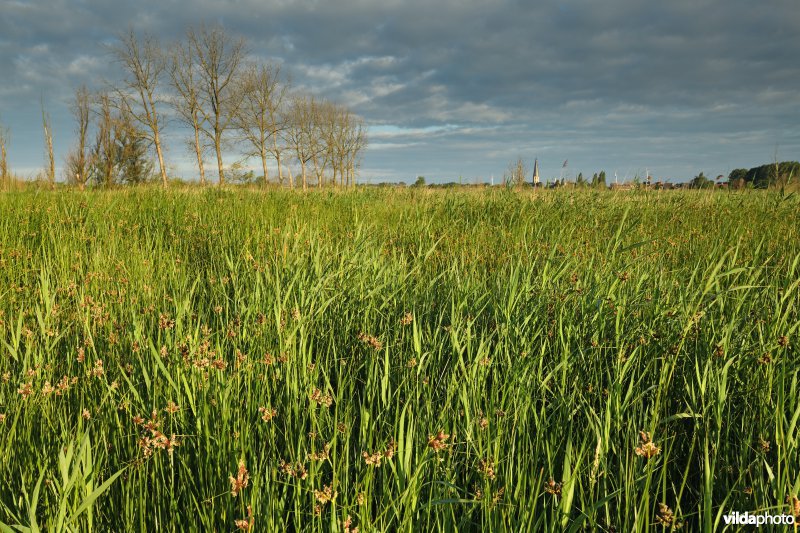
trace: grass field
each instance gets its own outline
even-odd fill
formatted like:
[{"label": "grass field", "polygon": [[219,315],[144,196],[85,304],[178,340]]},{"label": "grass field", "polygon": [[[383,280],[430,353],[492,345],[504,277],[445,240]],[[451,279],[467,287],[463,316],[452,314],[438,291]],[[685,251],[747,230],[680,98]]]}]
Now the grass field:
[{"label": "grass field", "polygon": [[673,192],[489,191],[363,190],[355,192],[160,191],[143,189],[105,192],[25,192],[0,195],[0,522],[38,530],[123,531],[457,531],[643,531],[680,525],[690,531],[722,529],[724,514],[734,511],[800,515],[800,359],[797,352],[800,263],[800,201],[774,192]]}]

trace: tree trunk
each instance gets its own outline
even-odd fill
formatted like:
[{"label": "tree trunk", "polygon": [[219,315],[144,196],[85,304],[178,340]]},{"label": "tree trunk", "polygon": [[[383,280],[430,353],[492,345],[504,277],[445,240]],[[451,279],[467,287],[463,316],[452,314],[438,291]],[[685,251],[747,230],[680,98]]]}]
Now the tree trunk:
[{"label": "tree trunk", "polygon": [[261,157],[263,173],[263,183],[264,187],[266,187],[268,183],[267,157],[266,151],[262,149]]},{"label": "tree trunk", "polygon": [[167,188],[168,183],[166,171],[163,156],[162,148],[159,134],[157,128],[154,133],[154,143],[158,159],[162,181],[163,188]]},{"label": "tree trunk", "polygon": [[304,192],[306,189],[307,191],[306,167],[306,162],[301,160],[302,180],[303,188]]},{"label": "tree trunk", "polygon": [[313,160],[314,168],[314,172],[318,180],[318,188],[322,189],[323,185],[323,177],[319,170],[319,167],[318,162],[316,157],[314,157]]},{"label": "tree trunk", "polygon": [[198,165],[200,181],[201,185],[205,185],[206,183],[204,165],[201,146],[200,141],[200,135],[199,129],[195,126],[195,147]]},{"label": "tree trunk", "polygon": [[2,137],[3,133],[0,129],[0,184],[4,189],[8,185],[10,185],[10,181],[9,177],[7,159],[7,153],[5,143],[5,139]]},{"label": "tree trunk", "polygon": [[294,187],[294,182],[291,171],[291,167],[287,167],[288,173],[289,185],[290,183],[290,189],[293,189]]},{"label": "tree trunk", "polygon": [[282,186],[283,182],[283,178],[281,165],[281,161],[280,152],[277,148],[277,139],[273,137],[273,146],[277,164],[278,168],[278,174],[279,182]]},{"label": "tree trunk", "polygon": [[43,123],[45,139],[47,149],[48,159],[47,176],[51,191],[55,188],[55,164],[53,146],[52,135],[50,130],[49,121],[44,112],[44,108],[42,105],[43,111]]},{"label": "tree trunk", "polygon": [[221,188],[225,183],[221,146],[221,135],[219,131],[215,136],[215,147],[217,159],[218,167],[218,175],[219,177],[218,184]]}]

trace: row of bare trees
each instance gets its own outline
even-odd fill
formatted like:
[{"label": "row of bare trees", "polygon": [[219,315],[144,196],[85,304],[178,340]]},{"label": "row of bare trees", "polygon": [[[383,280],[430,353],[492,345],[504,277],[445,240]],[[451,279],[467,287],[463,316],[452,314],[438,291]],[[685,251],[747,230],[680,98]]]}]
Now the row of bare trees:
[{"label": "row of bare trees", "polygon": [[[112,50],[124,74],[121,80],[102,93],[92,94],[84,87],[76,89],[72,110],[76,123],[77,142],[67,158],[67,177],[82,188],[89,180],[101,184],[138,180],[148,169],[147,153],[154,154],[159,181],[166,187],[168,180],[164,143],[164,128],[171,123],[179,122],[196,163],[201,183],[207,183],[206,156],[213,151],[219,184],[226,184],[225,150],[230,146],[243,157],[259,160],[263,183],[270,181],[270,166],[274,164],[278,183],[295,187],[290,165],[299,164],[302,188],[327,185],[348,186],[353,184],[367,140],[364,122],[347,108],[329,101],[293,91],[279,65],[248,61],[245,40],[233,37],[220,27],[201,26],[187,30],[185,40],[169,45],[169,52],[152,36],[126,32]],[[50,140],[48,123],[45,117],[45,134]],[[94,130],[94,140],[90,140],[90,130]]]}]

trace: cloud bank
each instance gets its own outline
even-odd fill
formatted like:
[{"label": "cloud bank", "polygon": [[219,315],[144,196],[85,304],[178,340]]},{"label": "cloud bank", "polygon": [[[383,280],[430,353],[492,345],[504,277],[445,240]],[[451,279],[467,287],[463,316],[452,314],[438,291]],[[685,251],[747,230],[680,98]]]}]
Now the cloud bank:
[{"label": "cloud bank", "polygon": [[[156,35],[165,42],[181,38],[188,25],[218,23],[249,40],[250,55],[281,63],[298,87],[349,105],[369,123],[371,140],[361,173],[367,178],[411,181],[419,173],[433,180],[500,178],[510,159],[538,157],[543,176],[559,177],[563,160],[569,159],[568,174],[618,171],[620,178],[649,170],[654,176],[684,181],[702,170],[711,175],[768,162],[777,152],[780,159],[800,159],[800,13],[795,0],[753,2],[748,0],[645,2],[627,0],[598,3],[584,0],[532,2],[505,0],[382,1],[224,1],[144,0],[128,4],[94,0],[0,1],[0,119],[11,131],[10,159],[14,168],[35,171],[43,159],[39,107],[42,99],[54,120],[57,150],[64,154],[72,141],[72,125],[65,105],[81,82],[96,87],[121,76],[106,49],[127,26]],[[170,141],[168,156],[179,169],[192,172],[177,130]]]}]

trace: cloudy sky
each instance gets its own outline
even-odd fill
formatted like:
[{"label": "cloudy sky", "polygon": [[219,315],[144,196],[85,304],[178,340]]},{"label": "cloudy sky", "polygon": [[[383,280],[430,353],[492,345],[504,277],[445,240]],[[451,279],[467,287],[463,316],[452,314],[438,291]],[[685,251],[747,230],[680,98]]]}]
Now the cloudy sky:
[{"label": "cloudy sky", "polygon": [[[654,177],[683,181],[702,171],[712,176],[774,160],[800,160],[800,5],[797,0],[693,0],[647,1],[375,0],[140,0],[133,2],[90,0],[0,0],[0,123],[10,130],[9,159],[14,171],[31,176],[44,164],[40,100],[52,117],[58,163],[73,142],[73,126],[66,106],[76,87],[83,83],[96,88],[121,76],[106,49],[128,25],[168,42],[181,38],[187,26],[214,22],[247,39],[251,55],[282,64],[298,87],[350,106],[368,122],[370,143],[363,162],[362,177],[372,180],[411,181],[419,174],[433,181],[499,179],[511,161],[520,156],[530,164],[538,156],[543,178],[591,174],[602,169],[622,180],[649,170]],[[166,158],[178,174],[193,175],[179,128],[170,128]]]}]

